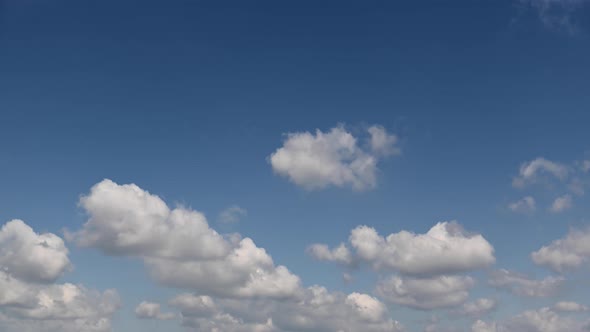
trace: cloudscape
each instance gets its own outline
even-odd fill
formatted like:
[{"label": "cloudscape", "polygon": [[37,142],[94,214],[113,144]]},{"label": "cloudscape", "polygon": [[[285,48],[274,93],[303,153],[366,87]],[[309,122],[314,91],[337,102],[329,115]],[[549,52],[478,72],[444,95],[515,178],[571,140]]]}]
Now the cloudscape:
[{"label": "cloudscape", "polygon": [[197,332],[581,332],[590,330],[590,145],[590,0],[414,1],[174,1],[0,0],[0,331],[11,332]]}]

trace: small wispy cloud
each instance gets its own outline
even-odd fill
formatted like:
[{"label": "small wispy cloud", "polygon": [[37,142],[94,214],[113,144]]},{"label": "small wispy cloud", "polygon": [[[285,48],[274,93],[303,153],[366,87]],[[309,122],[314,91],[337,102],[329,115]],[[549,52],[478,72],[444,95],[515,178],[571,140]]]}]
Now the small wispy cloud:
[{"label": "small wispy cloud", "polygon": [[219,216],[218,220],[223,223],[235,223],[239,221],[244,217],[247,216],[247,210],[237,205],[233,205],[223,210],[219,215]]}]

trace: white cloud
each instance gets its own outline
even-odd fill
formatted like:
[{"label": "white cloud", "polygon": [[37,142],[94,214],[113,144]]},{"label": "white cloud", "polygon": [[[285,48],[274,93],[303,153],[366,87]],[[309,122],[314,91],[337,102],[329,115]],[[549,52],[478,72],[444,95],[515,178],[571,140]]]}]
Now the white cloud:
[{"label": "white cloud", "polygon": [[465,303],[459,312],[461,314],[469,316],[480,316],[488,313],[492,311],[496,308],[498,303],[495,299],[484,298],[480,298],[472,302]]},{"label": "white cloud", "polygon": [[377,285],[377,294],[388,301],[413,308],[425,310],[429,310],[439,308],[458,306],[466,301],[469,295],[469,290],[475,285],[475,281],[471,277],[465,276],[441,276],[429,278],[409,278],[397,276],[393,276],[389,278],[381,281]]},{"label": "white cloud", "polygon": [[590,160],[584,160],[581,167],[584,172],[589,172],[590,170]]},{"label": "white cloud", "polygon": [[4,271],[17,278],[32,282],[41,282],[46,283],[53,282],[65,272],[70,266],[70,262],[68,258],[68,250],[61,238],[51,233],[39,234],[35,233],[33,229],[20,220],[13,220],[3,225],[0,231],[0,265]]},{"label": "white cloud", "polygon": [[579,332],[588,331],[589,326],[587,321],[582,321],[571,316],[562,316],[550,308],[545,307],[535,310],[527,310],[503,322],[491,322],[487,323],[480,320],[476,321],[472,326],[472,332],[510,332],[514,331],[525,332]]},{"label": "white cloud", "polygon": [[[331,251],[323,245],[312,246],[320,253],[315,253],[316,258],[327,260],[344,262],[361,260],[372,265],[375,270],[394,270],[407,275],[432,275],[449,274],[468,271],[489,266],[495,262],[494,251],[493,247],[480,234],[468,234],[457,222],[440,222],[435,225],[425,234],[416,234],[406,231],[391,234],[386,237],[380,236],[375,229],[367,226],[359,226],[352,230],[349,239],[350,246],[354,251],[354,257],[337,260],[334,256],[335,252],[345,252],[343,245]],[[349,257],[343,254],[337,257]]]},{"label": "white cloud", "polygon": [[162,313],[161,311],[160,304],[146,301],[142,301],[135,309],[135,314],[137,318],[144,319],[169,320],[176,318],[176,315],[172,313]]},{"label": "white cloud", "polygon": [[569,209],[573,206],[573,200],[571,195],[567,194],[566,195],[556,198],[552,204],[550,208],[550,211],[556,213],[562,212]]},{"label": "white cloud", "polygon": [[562,302],[558,302],[553,306],[553,310],[561,312],[580,312],[589,311],[590,309],[589,307],[575,302],[567,301],[560,301]]},{"label": "white cloud", "polygon": [[521,165],[518,176],[514,178],[513,183],[514,187],[524,187],[525,185],[537,182],[542,174],[550,175],[564,181],[567,177],[569,172],[568,167],[562,164],[542,158],[538,158],[528,162],[526,162]]},{"label": "white cloud", "polygon": [[335,262],[342,265],[346,266],[350,266],[354,264],[354,260],[352,254],[345,244],[341,243],[339,246],[331,250],[330,250],[328,246],[324,244],[314,244],[308,247],[307,252],[314,258],[321,261],[326,261]]},{"label": "white cloud", "polygon": [[247,216],[247,210],[236,205],[234,205],[229,207],[222,211],[219,215],[219,221],[223,223],[235,223],[239,221],[243,217]]},{"label": "white cloud", "polygon": [[[217,299],[189,294],[182,294],[169,303],[180,310],[183,318],[183,325],[199,330],[241,331],[332,331],[386,331],[390,332],[403,331],[402,326],[397,322],[390,319],[386,306],[375,298],[367,294],[353,293],[347,295],[337,292],[329,292],[325,287],[313,286],[304,290],[301,298],[280,301],[269,299],[242,300],[238,301],[227,299]],[[251,310],[255,306],[255,311]]]},{"label": "white cloud", "polygon": [[95,247],[110,255],[135,256],[142,258],[153,278],[165,285],[190,289],[208,294],[241,297],[259,296],[278,297],[291,297],[299,290],[300,280],[283,266],[275,266],[272,259],[263,248],[258,248],[250,238],[241,239],[237,234],[226,238],[210,228],[204,215],[196,211],[181,207],[171,209],[158,196],[153,195],[133,184],[127,185],[119,185],[109,180],[104,180],[92,187],[89,195],[81,197],[81,204],[90,217],[79,232],[69,233],[69,238],[86,247]]},{"label": "white cloud", "polygon": [[14,220],[5,224],[0,231],[0,297],[0,330],[8,332],[48,331],[81,332],[102,332],[111,331],[111,317],[119,306],[119,298],[115,290],[107,290],[102,293],[87,289],[81,285],[75,285],[70,283],[60,284],[52,283],[70,267],[68,252],[62,239],[52,233],[38,234],[21,220]]},{"label": "white cloud", "polygon": [[315,135],[309,132],[301,132],[288,134],[283,146],[270,155],[269,160],[274,171],[278,174],[286,177],[295,184],[309,190],[323,189],[330,186],[342,187],[349,186],[356,190],[364,190],[376,187],[377,165],[380,158],[400,152],[395,145],[397,138],[393,135],[388,134],[382,127],[374,126],[368,129],[369,137],[369,148],[363,148],[355,137],[342,126],[338,126],[327,132],[316,130]]},{"label": "white cloud", "polygon": [[529,214],[535,211],[536,209],[536,203],[534,198],[530,196],[527,196],[515,202],[511,203],[508,205],[509,209],[515,212],[527,214]]},{"label": "white cloud", "polygon": [[580,266],[586,262],[590,256],[590,228],[583,230],[572,230],[566,237],[554,241],[548,245],[541,248],[537,251],[531,254],[532,260],[538,265],[546,266],[557,272],[563,272],[569,269],[576,268]]},{"label": "white cloud", "polygon": [[489,284],[497,288],[505,289],[516,295],[530,297],[546,297],[555,295],[563,284],[565,280],[563,277],[554,277],[550,276],[540,280],[536,280],[514,272],[503,269],[492,272],[489,280]]}]

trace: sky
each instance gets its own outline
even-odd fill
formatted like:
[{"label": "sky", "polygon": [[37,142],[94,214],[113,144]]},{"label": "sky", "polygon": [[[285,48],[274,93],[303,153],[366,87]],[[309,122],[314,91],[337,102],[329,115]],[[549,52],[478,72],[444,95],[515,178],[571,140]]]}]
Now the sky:
[{"label": "sky", "polygon": [[585,0],[357,1],[144,1],[0,0],[0,330],[9,332],[232,331],[582,332],[590,330],[590,210],[586,193],[590,188],[590,90],[590,2]]}]

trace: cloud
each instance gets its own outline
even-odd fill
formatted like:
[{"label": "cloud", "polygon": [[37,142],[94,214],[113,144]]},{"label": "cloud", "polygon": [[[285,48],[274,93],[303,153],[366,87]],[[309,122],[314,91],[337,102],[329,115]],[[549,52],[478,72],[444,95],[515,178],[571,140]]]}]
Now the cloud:
[{"label": "cloud", "polygon": [[490,312],[496,309],[498,302],[494,299],[485,298],[481,298],[472,302],[466,303],[462,307],[458,312],[463,315],[470,316],[481,316]]},{"label": "cloud", "polygon": [[[390,319],[386,306],[376,298],[369,295],[355,292],[346,295],[339,292],[330,292],[321,286],[311,286],[303,291],[301,299],[295,300],[288,300],[258,299],[248,300],[214,299],[210,297],[188,294],[182,294],[171,300],[170,305],[180,310],[184,326],[190,327],[199,331],[204,330],[209,331],[217,329],[221,331],[359,331],[403,331],[402,325]],[[254,312],[251,308],[258,308]]]},{"label": "cloud", "polygon": [[359,144],[359,139],[349,132],[342,126],[338,126],[325,133],[317,129],[315,135],[309,132],[289,133],[282,146],[269,156],[269,160],[275,173],[288,178],[291,182],[308,190],[323,189],[330,186],[341,187],[350,186],[356,190],[364,190],[376,187],[377,167],[378,161],[386,156],[399,153],[399,149],[395,146],[397,139],[395,135],[388,134],[383,127],[373,126],[368,129],[369,138],[368,149]]},{"label": "cloud", "polygon": [[0,265],[4,271],[17,278],[31,282],[36,282],[49,283],[53,282],[69,269],[71,265],[68,256],[68,250],[61,238],[51,233],[39,234],[35,233],[32,228],[27,225],[21,220],[12,220],[3,225],[0,231]]},{"label": "cloud", "polygon": [[330,250],[328,246],[324,244],[314,244],[308,247],[307,251],[311,256],[317,260],[321,261],[325,261],[334,262],[340,264],[344,266],[352,266],[354,263],[354,259],[350,251],[343,242],[339,246],[331,250]]},{"label": "cloud", "polygon": [[586,262],[590,256],[590,228],[583,230],[573,230],[564,238],[556,240],[549,244],[532,253],[531,257],[535,264],[547,267],[557,272],[564,272],[569,269],[577,268]]},{"label": "cloud", "polygon": [[513,331],[526,332],[561,332],[565,331],[572,332],[579,332],[588,331],[588,321],[581,321],[573,317],[560,315],[547,306],[536,310],[529,310],[525,311],[520,314],[513,317],[504,322],[493,322],[487,323],[480,320],[476,321],[472,326],[472,332],[509,332]]},{"label": "cloud", "polygon": [[536,209],[536,203],[534,198],[530,196],[527,196],[515,202],[511,203],[508,205],[509,209],[515,212],[527,214],[529,214],[535,211]]},{"label": "cloud", "polygon": [[590,309],[588,306],[582,305],[578,303],[574,302],[564,301],[560,301],[562,302],[558,302],[553,306],[553,310],[561,312],[580,312],[589,311]]},{"label": "cloud", "polygon": [[162,313],[160,308],[160,304],[146,301],[142,301],[135,309],[135,314],[137,318],[144,319],[168,320],[176,318],[176,315],[172,313]]},{"label": "cloud", "polygon": [[0,295],[0,330],[8,332],[48,331],[83,332],[102,332],[111,331],[111,317],[118,308],[120,302],[116,291],[108,290],[101,292],[86,289],[84,286],[69,283],[61,284],[54,283],[71,265],[68,256],[68,251],[62,239],[51,233],[38,234],[21,220],[14,220],[5,224],[0,231]]},{"label": "cloud", "polygon": [[236,205],[234,205],[227,208],[220,213],[218,218],[220,222],[225,223],[235,223],[239,221],[243,217],[247,216],[247,210]]},{"label": "cloud", "polygon": [[557,29],[564,29],[570,32],[575,31],[575,25],[573,21],[573,16],[576,10],[580,9],[584,5],[589,2],[586,0],[518,0],[522,3],[533,8],[537,13],[539,18],[544,25],[550,28]]},{"label": "cloud", "polygon": [[552,176],[560,180],[565,180],[569,173],[568,166],[542,158],[537,158],[531,161],[523,163],[519,170],[519,175],[513,179],[513,186],[518,187],[522,187],[537,182],[543,174]]},{"label": "cloud", "polygon": [[500,289],[505,289],[516,295],[528,297],[547,297],[555,295],[563,284],[565,280],[563,277],[547,277],[541,280],[535,280],[514,272],[503,269],[492,272],[489,281],[490,285]]},{"label": "cloud", "polygon": [[550,211],[556,213],[562,212],[569,209],[573,206],[573,200],[571,196],[572,195],[567,194],[566,195],[556,198],[552,204],[550,208]]},{"label": "cloud", "polygon": [[92,187],[89,194],[81,198],[80,203],[90,217],[79,231],[67,233],[69,239],[84,247],[94,247],[110,255],[138,257],[143,260],[153,278],[164,285],[190,289],[208,294],[235,297],[253,297],[257,296],[278,297],[292,297],[300,288],[300,279],[283,266],[275,266],[272,259],[263,248],[258,248],[250,238],[242,238],[236,234],[225,237],[210,228],[204,215],[199,212],[181,207],[170,209],[163,200],[133,184],[119,185],[109,180],[104,180]]},{"label": "cloud", "polygon": [[393,276],[389,278],[381,281],[377,285],[377,294],[388,301],[413,308],[424,310],[457,306],[465,302],[469,295],[469,290],[475,285],[475,281],[471,277],[465,276],[441,276],[429,278],[410,278],[397,276]]},{"label": "cloud", "polygon": [[[386,237],[380,236],[375,229],[367,226],[359,226],[352,230],[349,239],[349,245],[353,249],[354,259],[368,263],[376,270],[394,270],[406,275],[423,276],[449,274],[468,271],[486,267],[495,263],[494,250],[490,243],[481,235],[467,233],[457,222],[440,222],[435,225],[425,234],[416,234],[406,231],[391,234]],[[337,252],[345,252],[342,245],[331,251],[325,246],[315,244],[312,248],[322,248],[318,250],[322,255],[316,253],[314,257],[325,260],[337,261],[333,254]],[[347,262],[348,258],[339,262]]]}]

